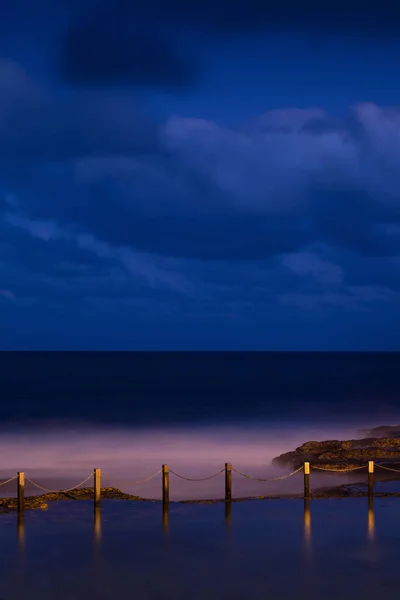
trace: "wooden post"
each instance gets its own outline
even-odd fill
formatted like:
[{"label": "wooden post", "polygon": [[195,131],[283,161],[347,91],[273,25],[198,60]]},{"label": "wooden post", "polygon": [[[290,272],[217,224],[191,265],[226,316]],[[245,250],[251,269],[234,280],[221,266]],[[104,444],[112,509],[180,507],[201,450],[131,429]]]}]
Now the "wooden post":
[{"label": "wooden post", "polygon": [[18,511],[20,512],[24,511],[24,493],[25,481],[24,472],[18,472],[17,486],[18,506]]},{"label": "wooden post", "polygon": [[232,498],[232,465],[229,463],[225,463],[225,501],[227,502],[231,502]]},{"label": "wooden post", "polygon": [[369,460],[368,465],[368,495],[369,497],[373,497],[374,479],[374,462]]},{"label": "wooden post", "polygon": [[169,502],[169,468],[167,464],[163,464],[165,465],[162,465],[162,496],[163,504],[168,504]]},{"label": "wooden post", "polygon": [[310,497],[310,463],[305,461],[304,466],[304,498],[309,499]]},{"label": "wooden post", "polygon": [[101,491],[101,469],[95,467],[94,472],[94,502],[96,508],[100,505]]}]

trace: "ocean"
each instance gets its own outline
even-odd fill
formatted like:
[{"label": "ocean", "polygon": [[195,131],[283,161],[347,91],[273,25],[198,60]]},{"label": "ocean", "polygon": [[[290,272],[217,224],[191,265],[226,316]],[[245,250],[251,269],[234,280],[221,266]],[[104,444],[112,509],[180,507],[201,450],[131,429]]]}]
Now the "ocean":
[{"label": "ocean", "polygon": [[[6,479],[21,471],[47,489],[72,487],[99,467],[102,471],[102,483],[154,500],[161,499],[161,475],[139,484],[167,463],[171,470],[188,478],[207,478],[230,462],[239,471],[261,478],[288,475],[288,469],[271,465],[272,458],[309,440],[360,438],[360,431],[380,425],[400,423],[400,353],[161,353],[62,353],[0,353],[1,404],[0,409],[0,479]],[[265,500],[234,503],[228,520],[222,504],[188,505],[173,501],[224,498],[224,473],[197,483],[170,475],[170,506],[167,528],[159,503],[137,503],[102,500],[101,524],[94,527],[92,502],[61,502],[49,505],[48,511],[26,511],[22,528],[15,514],[0,514],[3,541],[0,566],[1,597],[18,599],[26,596],[78,600],[111,599],[128,593],[138,598],[250,598],[273,594],[274,599],[298,598],[375,597],[385,580],[385,598],[397,598],[398,580],[394,566],[399,511],[397,499],[376,499],[373,520],[365,499],[314,500],[306,518],[302,500]],[[301,473],[270,484],[244,478],[233,472],[233,497],[302,493]],[[335,476],[313,473],[312,488],[331,483]],[[1,496],[16,495],[15,480],[0,488]],[[340,483],[356,481],[359,475],[340,476]],[[25,495],[40,493],[28,481]]]}]

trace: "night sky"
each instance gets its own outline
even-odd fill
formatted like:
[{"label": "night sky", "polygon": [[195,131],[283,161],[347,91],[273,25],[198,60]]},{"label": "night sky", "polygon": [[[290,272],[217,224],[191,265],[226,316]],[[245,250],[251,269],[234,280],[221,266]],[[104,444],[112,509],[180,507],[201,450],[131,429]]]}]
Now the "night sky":
[{"label": "night sky", "polygon": [[398,70],[400,55],[400,2],[388,0],[318,2],[314,0],[111,0],[13,0],[2,5],[0,24],[0,349],[159,349],[394,350],[400,347],[400,112]]}]

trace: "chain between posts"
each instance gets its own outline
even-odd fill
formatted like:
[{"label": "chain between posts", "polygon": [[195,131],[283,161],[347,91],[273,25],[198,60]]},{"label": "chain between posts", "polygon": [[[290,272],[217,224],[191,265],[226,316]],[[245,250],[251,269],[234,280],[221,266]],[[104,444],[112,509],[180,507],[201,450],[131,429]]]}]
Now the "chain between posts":
[{"label": "chain between posts", "polygon": [[381,464],[375,463],[375,466],[390,471],[398,473],[400,473],[400,470],[391,468]]},{"label": "chain between posts", "polygon": [[237,470],[233,467],[232,466],[232,471],[236,472],[239,475],[248,479],[260,482],[264,482],[271,483],[277,481],[286,479],[294,475],[303,470],[303,465],[296,470],[286,475],[281,476],[273,478],[266,478],[266,479],[254,477],[243,473]]},{"label": "chain between posts", "polygon": [[350,472],[358,470],[367,468],[367,465],[363,465],[355,467],[340,469],[336,469],[321,467],[314,465],[310,464],[311,468],[313,469],[327,472],[340,473]]},{"label": "chain between posts", "polygon": [[[162,468],[155,473],[147,478],[141,480],[135,481],[127,480],[123,480],[109,479],[109,481],[116,483],[122,484],[135,485],[141,484],[151,480],[157,476],[162,473]],[[104,479],[107,479],[106,475]]]},{"label": "chain between posts", "polygon": [[72,491],[80,487],[85,483],[92,477],[93,477],[93,473],[91,473],[88,477],[78,484],[70,488],[65,489],[53,490],[43,487],[38,484],[25,475],[25,480],[29,482],[37,488],[48,493],[62,493]]},{"label": "chain between posts", "polygon": [[216,477],[225,471],[225,468],[222,469],[213,475],[203,478],[189,478],[181,475],[175,472],[170,469],[169,472],[174,475],[181,479],[188,481],[195,482],[199,482],[208,480],[212,479]]},{"label": "chain between posts", "polygon": [[0,483],[0,486],[6,485],[8,483],[14,480],[19,476],[16,475],[7,480]]},{"label": "chain between posts", "polygon": [[[247,479],[259,482],[270,483],[287,479],[305,469],[303,464],[299,468],[288,474],[276,477],[264,478],[256,477],[244,473],[231,466],[231,471]],[[93,477],[93,473],[90,473],[85,479],[76,485],[69,488],[55,490],[44,487],[40,485],[25,475],[25,480],[37,488],[47,493],[64,493],[72,491],[79,488],[84,485],[87,481]],[[336,468],[336,469],[310,464],[311,469],[333,473],[347,473],[365,469],[368,465],[360,465],[355,467],[345,468]],[[193,478],[187,477],[170,470],[170,473],[183,480],[194,482],[208,481],[218,476],[226,471],[226,468],[222,468],[221,470],[207,477],[199,478]],[[117,483],[124,483],[132,485],[138,485],[150,481],[162,473],[164,469],[160,468],[157,472],[146,478],[136,481],[120,481]],[[400,473],[400,469],[395,469],[379,463],[374,463],[376,467],[396,473]],[[0,487],[5,485],[17,479],[18,475],[16,475],[0,483]]]}]

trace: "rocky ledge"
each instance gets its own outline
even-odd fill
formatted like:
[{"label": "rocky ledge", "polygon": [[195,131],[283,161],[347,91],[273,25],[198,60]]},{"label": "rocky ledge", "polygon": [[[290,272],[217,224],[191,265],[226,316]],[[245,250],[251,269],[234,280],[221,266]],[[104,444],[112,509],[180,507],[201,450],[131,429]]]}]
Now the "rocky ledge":
[{"label": "rocky ledge", "polygon": [[364,465],[369,461],[384,463],[389,466],[400,469],[400,438],[393,437],[381,438],[370,438],[342,441],[335,440],[321,441],[309,441],[294,450],[283,454],[273,459],[273,464],[290,468],[294,470],[300,467],[305,462],[309,462],[314,465],[332,470],[337,470]]},{"label": "rocky ledge", "polygon": [[359,434],[364,438],[396,438],[400,437],[400,425],[384,425],[380,426],[370,429],[360,430]]},{"label": "rocky ledge", "polygon": [[[67,492],[53,492],[40,495],[30,496],[25,497],[25,510],[40,509],[47,509],[49,502],[71,500],[94,500],[94,493],[93,488],[81,488]],[[155,500],[144,499],[138,496],[127,494],[116,488],[111,487],[101,488],[101,499],[116,499],[149,502],[155,502]],[[18,502],[15,496],[10,498],[0,498],[0,510],[14,510],[18,508]]]}]

